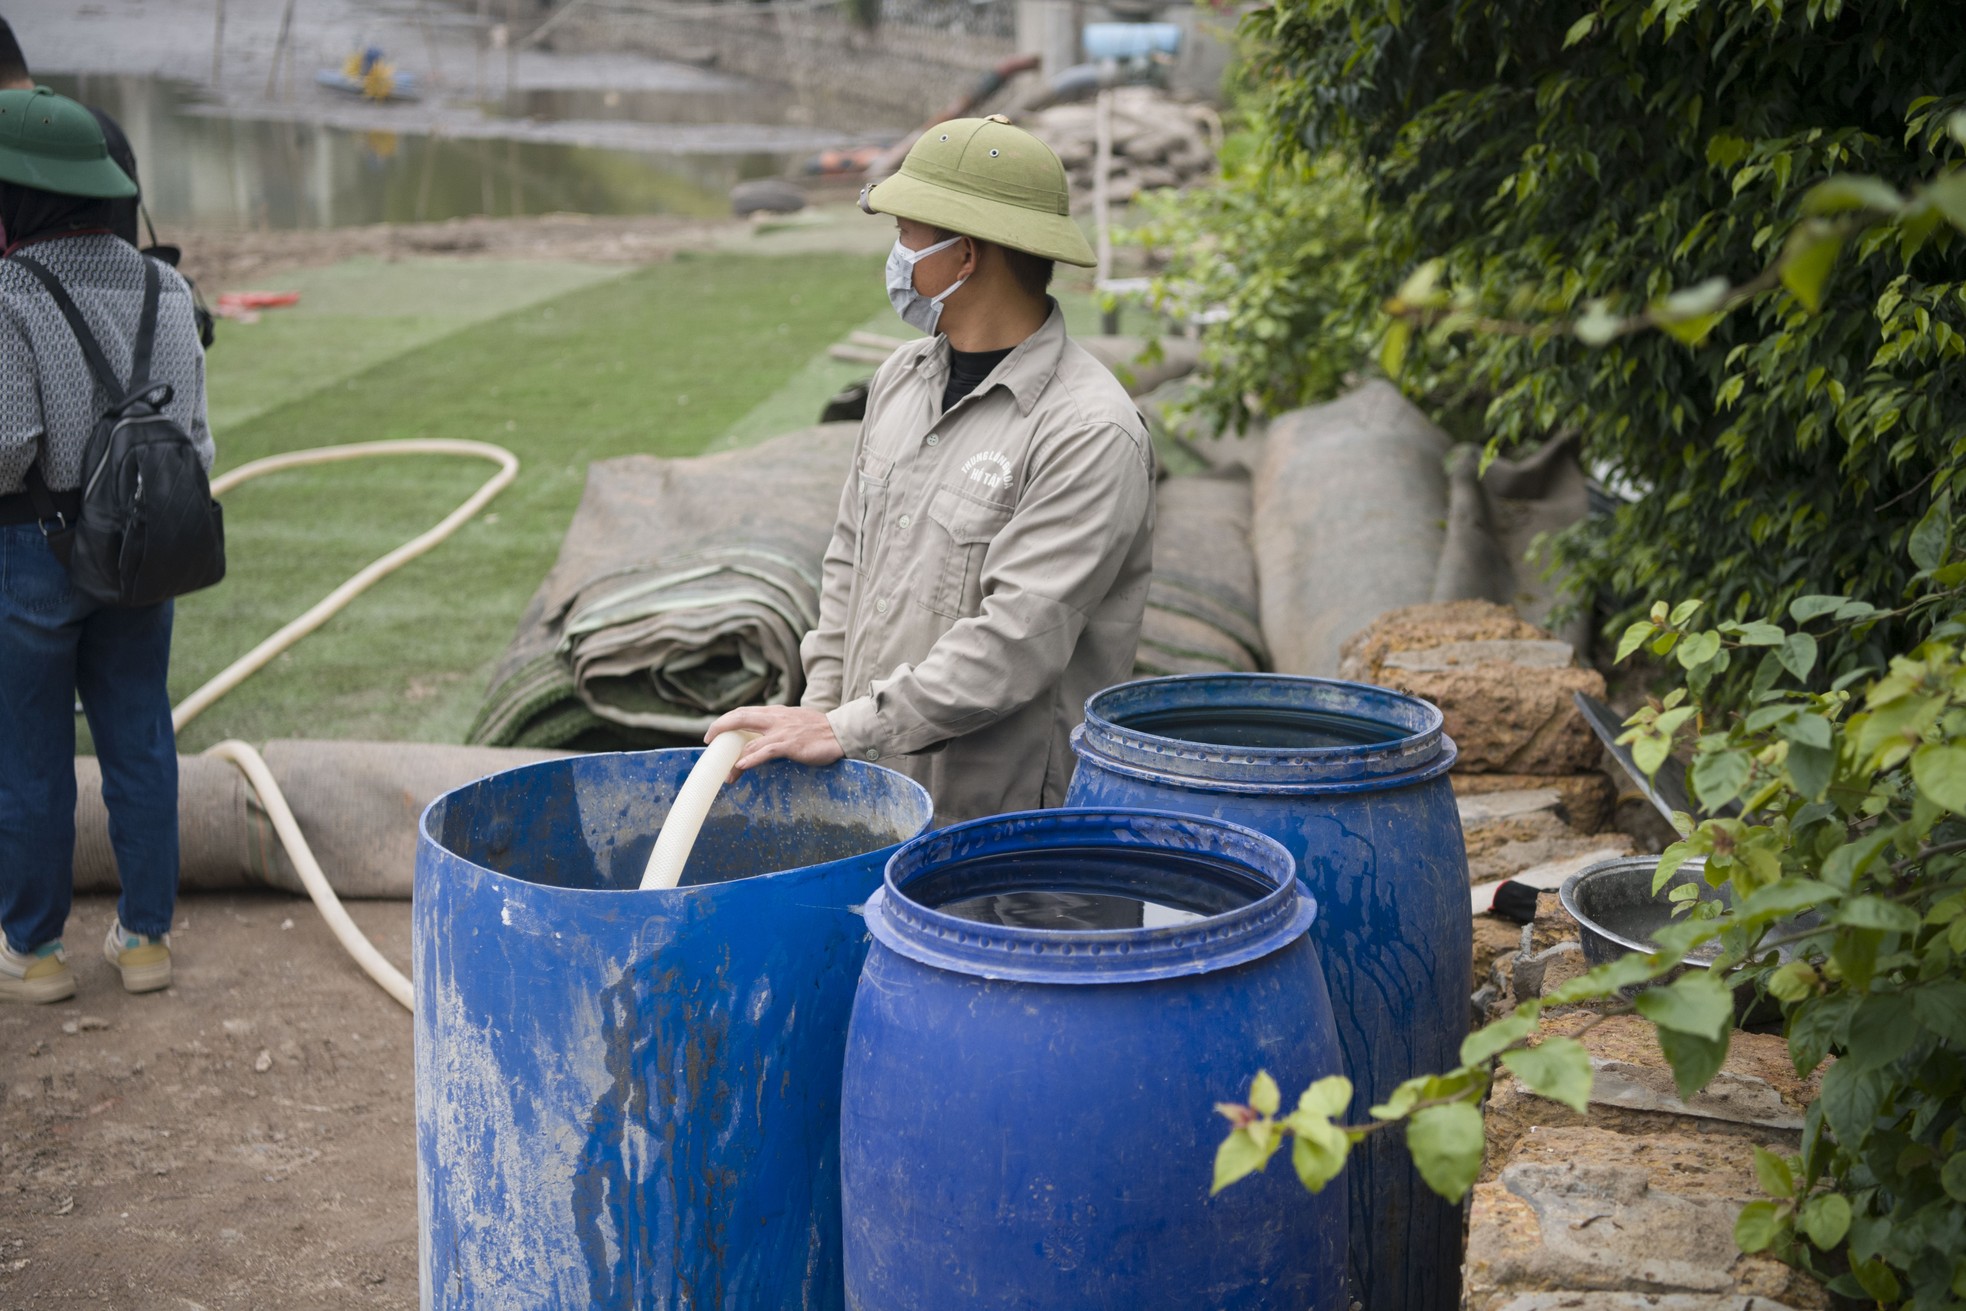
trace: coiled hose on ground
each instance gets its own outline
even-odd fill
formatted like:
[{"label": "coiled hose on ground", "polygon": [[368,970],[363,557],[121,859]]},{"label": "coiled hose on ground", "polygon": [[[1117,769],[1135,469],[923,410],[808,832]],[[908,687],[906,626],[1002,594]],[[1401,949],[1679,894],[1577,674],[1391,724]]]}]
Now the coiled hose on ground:
[{"label": "coiled hose on ground", "polygon": [[[293,468],[371,458],[425,455],[452,455],[486,460],[499,466],[498,471],[438,524],[367,565],[300,616],[280,628],[180,702],[173,710],[173,728],[179,730],[251,675],[318,628],[376,582],[444,541],[516,479],[520,465],[513,452],[487,442],[433,438],[354,443],[292,452],[249,462],[212,481],[214,498],[256,477]],[[343,947],[379,986],[406,1009],[414,1009],[411,981],[386,960],[349,917],[323,873],[267,765],[254,746],[230,738],[214,745],[203,754],[229,761],[239,768],[260,800],[310,896]]]}]

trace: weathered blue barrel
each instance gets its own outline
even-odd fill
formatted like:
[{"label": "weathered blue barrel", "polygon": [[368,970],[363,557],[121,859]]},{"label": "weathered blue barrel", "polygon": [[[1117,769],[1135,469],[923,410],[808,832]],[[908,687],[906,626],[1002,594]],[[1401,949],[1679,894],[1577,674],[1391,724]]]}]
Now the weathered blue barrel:
[{"label": "weathered blue barrel", "polygon": [[895,845],[925,829],[933,809],[925,791],[897,773],[852,761],[821,771],[779,761],[726,786],[707,819],[680,889],[636,891],[657,831],[698,750],[560,758],[494,775],[440,797],[423,816],[413,907],[421,1305],[427,1308],[661,1308],[671,1311],[831,1310],[842,1306],[838,1196],[839,1082],[850,1004],[867,941],[859,912]]},{"label": "weathered blue barrel", "polygon": [[1239,827],[1173,815],[1062,810],[984,819],[932,833],[900,849],[865,913],[874,938],[854,1005],[842,1095],[842,1164],[847,1300],[853,1311],[1094,1311],[1344,1311],[1345,1204],[1338,1188],[1307,1197],[1286,1161],[1210,1199],[1213,1155],[1231,1127],[1211,1109],[1217,1101],[1242,1101],[1259,1066],[1293,1090],[1339,1070],[1329,1001],[1308,929],[1317,912],[1280,844]]},{"label": "weathered blue barrel", "polygon": [[[1316,939],[1336,1014],[1346,1070],[1356,1085],[1353,1122],[1410,1076],[1453,1068],[1470,1018],[1472,931],[1464,842],[1447,774],[1457,754],[1437,708],[1421,700],[1369,685],[1281,675],[1202,675],[1130,682],[1094,695],[1073,741],[1080,759],[1066,804],[1172,810],[1241,823],[1282,841],[1319,904]],[[1380,1133],[1354,1153],[1345,1175],[1351,1201],[1351,1274],[1365,1311],[1452,1311],[1460,1304],[1461,1220],[1457,1209],[1426,1190],[1397,1135]]]}]

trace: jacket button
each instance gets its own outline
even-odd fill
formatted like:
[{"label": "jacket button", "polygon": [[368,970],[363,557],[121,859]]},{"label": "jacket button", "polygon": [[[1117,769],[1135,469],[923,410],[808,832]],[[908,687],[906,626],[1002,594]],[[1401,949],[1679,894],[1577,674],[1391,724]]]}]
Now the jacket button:
[{"label": "jacket button", "polygon": [[912,516],[905,514],[898,519],[898,526],[905,529],[911,526],[912,522]]},{"label": "jacket button", "polygon": [[879,760],[880,753],[878,749],[870,747],[864,753],[866,758],[870,761]]},{"label": "jacket button", "polygon": [[925,445],[933,447],[939,444],[939,434],[930,433],[925,439]]},{"label": "jacket button", "polygon": [[889,608],[889,604],[887,600],[883,598],[876,600],[875,607],[877,613],[886,614]]}]

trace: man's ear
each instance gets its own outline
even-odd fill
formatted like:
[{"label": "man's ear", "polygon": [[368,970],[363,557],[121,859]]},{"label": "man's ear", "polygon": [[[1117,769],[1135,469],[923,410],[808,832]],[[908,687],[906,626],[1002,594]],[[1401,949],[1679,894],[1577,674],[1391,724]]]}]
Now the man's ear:
[{"label": "man's ear", "polygon": [[960,280],[972,277],[979,271],[983,244],[974,238],[965,236],[963,242],[964,261],[957,275]]}]

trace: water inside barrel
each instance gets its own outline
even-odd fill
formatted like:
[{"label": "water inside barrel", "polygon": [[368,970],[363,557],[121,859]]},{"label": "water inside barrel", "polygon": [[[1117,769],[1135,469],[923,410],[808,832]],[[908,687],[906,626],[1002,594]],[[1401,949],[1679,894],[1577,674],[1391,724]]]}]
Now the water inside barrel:
[{"label": "water inside barrel", "polygon": [[1204,854],[1151,848],[1055,848],[1041,851],[975,857],[939,865],[903,889],[912,900],[961,918],[985,924],[1062,931],[1154,928],[1190,923],[1246,905],[1272,890],[1238,864]]},{"label": "water inside barrel", "polygon": [[1333,712],[1286,708],[1224,705],[1169,708],[1129,715],[1119,721],[1126,729],[1201,745],[1240,748],[1299,750],[1383,744],[1407,737],[1408,730],[1367,717]]}]

